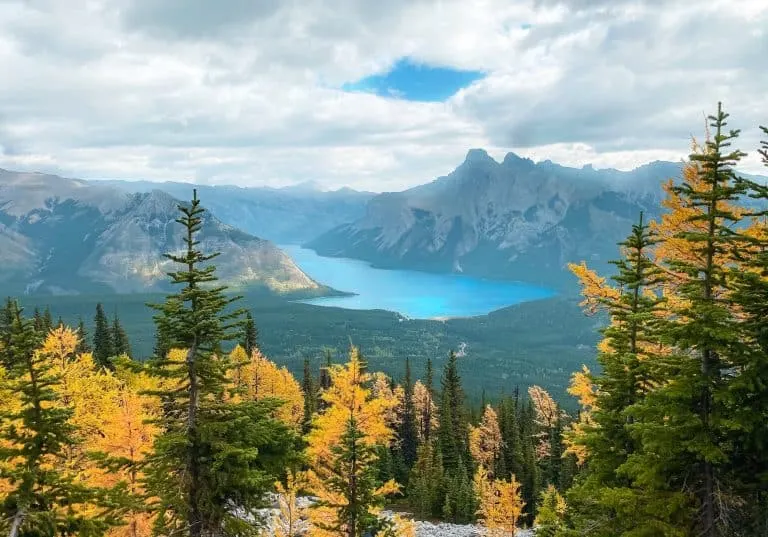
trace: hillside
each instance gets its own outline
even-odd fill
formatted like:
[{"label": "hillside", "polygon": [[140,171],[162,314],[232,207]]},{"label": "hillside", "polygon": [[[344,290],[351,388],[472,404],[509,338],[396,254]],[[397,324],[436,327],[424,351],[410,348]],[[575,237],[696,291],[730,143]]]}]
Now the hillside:
[{"label": "hillside", "polygon": [[[131,194],[111,186],[42,174],[20,173],[0,170],[0,282],[5,293],[75,294],[86,292],[151,292],[168,288],[166,272],[171,267],[162,254],[177,251],[182,247],[181,235],[176,224],[178,199],[160,190]],[[287,255],[273,244],[221,222],[211,213],[206,213],[200,238],[202,247],[207,251],[222,252],[216,261],[222,280],[236,287],[251,286],[265,287],[274,292],[320,293],[322,287],[301,271]]]}]

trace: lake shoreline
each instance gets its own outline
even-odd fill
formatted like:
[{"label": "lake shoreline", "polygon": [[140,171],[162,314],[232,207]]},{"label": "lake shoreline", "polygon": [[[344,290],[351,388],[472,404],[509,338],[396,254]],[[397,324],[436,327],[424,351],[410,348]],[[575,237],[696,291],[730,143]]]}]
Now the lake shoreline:
[{"label": "lake shoreline", "polygon": [[383,310],[399,314],[405,319],[433,320],[443,322],[456,319],[466,319],[486,315],[494,311],[522,303],[554,297],[558,294],[555,290],[527,283],[507,280],[494,280],[453,273],[436,273],[408,270],[376,268],[365,260],[321,256],[313,250],[296,245],[277,245],[284,250],[307,275],[324,286],[339,291],[335,296],[311,297],[297,301],[307,304],[325,307],[337,307],[352,310]]}]

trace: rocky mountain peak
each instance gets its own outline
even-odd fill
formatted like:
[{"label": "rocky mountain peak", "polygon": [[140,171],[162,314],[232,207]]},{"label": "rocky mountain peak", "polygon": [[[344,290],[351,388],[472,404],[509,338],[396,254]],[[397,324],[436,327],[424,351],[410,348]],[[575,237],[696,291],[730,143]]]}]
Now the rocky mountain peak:
[{"label": "rocky mountain peak", "polygon": [[473,148],[468,151],[464,161],[465,164],[498,164],[487,152],[487,151],[481,148]]}]

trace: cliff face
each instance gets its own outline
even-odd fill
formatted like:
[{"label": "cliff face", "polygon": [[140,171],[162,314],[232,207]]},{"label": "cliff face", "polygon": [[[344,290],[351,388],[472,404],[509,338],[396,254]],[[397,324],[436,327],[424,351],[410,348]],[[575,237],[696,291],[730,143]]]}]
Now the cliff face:
[{"label": "cliff face", "polygon": [[[166,272],[173,269],[173,263],[163,257],[164,253],[180,251],[183,247],[181,227],[176,223],[178,201],[168,194],[157,190],[145,193],[127,193],[115,187],[41,174],[18,173],[0,170],[0,281],[9,292],[66,293],[101,292],[147,292],[168,289]],[[208,211],[205,216],[199,239],[204,250],[222,252],[215,261],[217,272],[223,283],[236,286],[260,285],[276,292],[317,290],[320,286],[300,270],[288,255],[271,243],[224,224]]]}]

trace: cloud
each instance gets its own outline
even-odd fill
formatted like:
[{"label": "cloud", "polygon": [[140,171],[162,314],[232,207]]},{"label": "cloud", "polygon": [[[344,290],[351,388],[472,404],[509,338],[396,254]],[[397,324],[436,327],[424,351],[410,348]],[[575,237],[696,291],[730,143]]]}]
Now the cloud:
[{"label": "cloud", "polygon": [[[210,2],[203,0],[0,0],[0,72],[5,73],[0,89],[0,167],[39,170],[93,178],[193,179],[214,183],[281,185],[315,179],[327,187],[349,186],[373,190],[395,190],[427,181],[456,167],[470,147],[485,147],[496,156],[511,150],[568,164],[630,168],[645,161],[683,157],[689,148],[689,135],[703,133],[703,114],[713,112],[719,99],[732,115],[730,126],[744,128],[740,148],[751,152],[745,170],[761,171],[754,151],[759,137],[756,123],[768,123],[768,7],[763,0],[720,0],[696,5],[678,0],[519,0],[391,0],[277,0]],[[454,86],[429,100],[398,87],[397,70],[405,58],[432,68],[485,73],[452,96]],[[395,96],[340,89],[364,80],[397,80]]]}]

